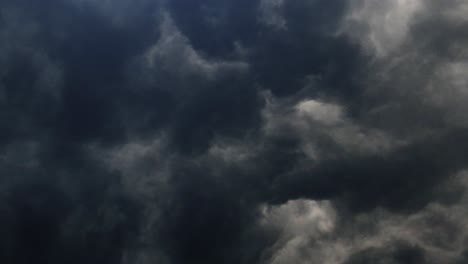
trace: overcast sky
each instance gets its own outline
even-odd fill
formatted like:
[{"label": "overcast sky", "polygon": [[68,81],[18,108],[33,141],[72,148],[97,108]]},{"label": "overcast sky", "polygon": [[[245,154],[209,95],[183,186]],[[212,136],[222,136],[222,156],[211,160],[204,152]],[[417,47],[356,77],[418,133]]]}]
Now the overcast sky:
[{"label": "overcast sky", "polygon": [[468,263],[468,0],[40,0],[0,0],[0,263],[11,264],[455,264]]}]

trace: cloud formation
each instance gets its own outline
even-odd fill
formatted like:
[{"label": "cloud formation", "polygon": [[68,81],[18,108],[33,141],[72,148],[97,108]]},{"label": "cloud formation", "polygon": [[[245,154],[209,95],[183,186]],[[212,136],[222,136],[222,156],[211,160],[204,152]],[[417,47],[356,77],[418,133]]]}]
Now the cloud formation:
[{"label": "cloud formation", "polygon": [[467,262],[467,201],[468,125],[465,116],[468,99],[467,54],[468,5],[462,0],[435,1],[403,0],[220,0],[122,0],[106,1],[84,0],[46,0],[39,3],[23,0],[0,0],[0,233],[0,263],[68,263],[177,264],[181,263],[336,264],[387,264],[436,263],[459,264]]}]

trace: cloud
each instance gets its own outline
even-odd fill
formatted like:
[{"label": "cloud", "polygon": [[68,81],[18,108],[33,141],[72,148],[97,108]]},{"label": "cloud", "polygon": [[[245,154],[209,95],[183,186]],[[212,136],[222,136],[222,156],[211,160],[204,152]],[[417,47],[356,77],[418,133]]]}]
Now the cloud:
[{"label": "cloud", "polygon": [[[164,15],[160,30],[161,35],[157,43],[147,51],[145,57],[147,61],[147,67],[149,67],[156,79],[171,78],[182,83],[176,83],[167,88],[176,89],[184,88],[188,90],[193,88],[193,81],[214,81],[225,75],[234,73],[245,74],[248,70],[248,63],[241,61],[236,61],[210,60],[205,58],[192,47],[189,40],[176,28],[169,14]],[[184,85],[184,81],[190,82]],[[166,76],[156,76],[162,74]]]},{"label": "cloud", "polygon": [[284,5],[284,0],[264,0],[260,1],[260,11],[262,15],[262,22],[268,25],[273,26],[279,29],[285,29],[286,27],[286,21],[282,13],[282,9]]},{"label": "cloud", "polygon": [[[267,263],[323,263],[329,264],[336,263],[460,263],[464,261],[464,242],[466,238],[466,228],[464,222],[466,212],[462,208],[466,198],[464,194],[461,199],[449,204],[432,203],[420,211],[404,215],[394,214],[380,208],[368,213],[359,214],[354,216],[337,213],[337,209],[330,205],[329,201],[294,200],[271,208],[262,207],[263,216],[261,223],[262,227],[275,229],[279,234],[279,238],[274,246],[266,251]],[[460,172],[444,188],[448,191],[455,185],[461,185],[466,192],[466,172]]]},{"label": "cloud", "polygon": [[302,146],[302,151],[308,155],[311,160],[324,160],[336,158],[342,155],[360,156],[361,155],[378,155],[386,153],[405,145],[404,140],[392,138],[392,136],[371,127],[367,127],[356,124],[348,117],[342,106],[332,103],[327,103],[312,99],[301,101],[292,106],[284,105],[279,102],[275,102],[275,98],[271,98],[264,111],[264,116],[265,122],[264,129],[266,134],[273,136],[291,136],[299,139]]},{"label": "cloud", "polygon": [[408,36],[413,20],[419,12],[423,12],[425,5],[423,1],[415,0],[381,1],[350,1],[350,9],[344,21],[344,30],[350,33],[350,35],[358,41],[365,47],[371,50],[379,57],[385,56],[400,46]]},{"label": "cloud", "polygon": [[135,1],[47,0],[35,4],[25,0],[0,0],[0,198],[0,261],[7,263],[121,263],[125,264],[232,263],[286,264],[291,263],[355,264],[360,263],[465,263],[468,255],[466,249],[466,213],[467,125],[465,117],[467,98],[466,4],[459,0],[440,1],[302,0],[196,0]]},{"label": "cloud", "polygon": [[306,200],[294,200],[282,205],[270,207],[262,207],[262,218],[260,224],[263,228],[270,228],[279,232],[279,239],[270,250],[272,253],[267,262],[276,264],[285,263],[310,263],[311,260],[314,263],[329,263],[334,259],[339,262],[339,248],[333,247],[326,249],[322,246],[320,241],[335,230],[336,219],[336,213],[333,207],[327,201],[321,202]]}]

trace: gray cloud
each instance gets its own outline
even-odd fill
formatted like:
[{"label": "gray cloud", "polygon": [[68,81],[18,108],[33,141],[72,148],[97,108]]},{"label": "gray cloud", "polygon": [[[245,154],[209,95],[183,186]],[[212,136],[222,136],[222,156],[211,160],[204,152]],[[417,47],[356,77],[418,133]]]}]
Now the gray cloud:
[{"label": "gray cloud", "polygon": [[466,24],[467,4],[463,1],[284,0],[110,1],[78,0],[49,0],[38,3],[4,0],[0,2],[0,183],[0,233],[0,261],[7,263],[122,263],[126,264],[235,263],[287,264],[292,263],[355,264],[368,263],[440,263],[457,264],[466,262],[466,203],[467,125],[464,115],[467,101]]}]

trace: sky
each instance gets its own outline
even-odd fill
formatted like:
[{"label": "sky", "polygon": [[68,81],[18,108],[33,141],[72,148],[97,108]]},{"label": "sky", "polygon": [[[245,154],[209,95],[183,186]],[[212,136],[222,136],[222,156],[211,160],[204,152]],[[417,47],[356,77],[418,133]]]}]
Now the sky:
[{"label": "sky", "polygon": [[423,264],[468,264],[468,7],[467,0],[173,0],[0,0],[0,264]]}]

